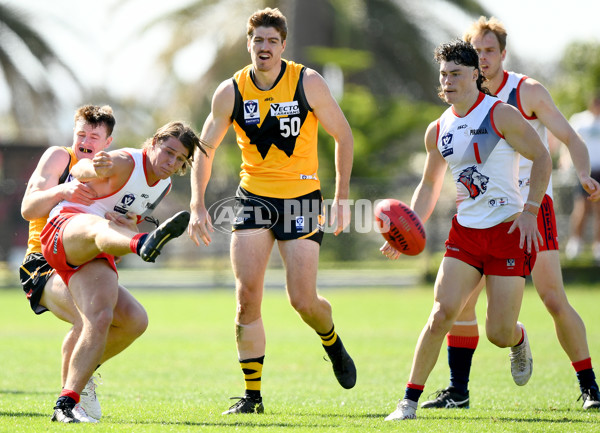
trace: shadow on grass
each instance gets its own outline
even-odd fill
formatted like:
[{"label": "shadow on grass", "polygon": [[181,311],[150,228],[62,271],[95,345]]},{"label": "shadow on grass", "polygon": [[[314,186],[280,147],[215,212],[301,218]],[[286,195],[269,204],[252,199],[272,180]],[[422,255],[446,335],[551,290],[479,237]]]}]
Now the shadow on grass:
[{"label": "shadow on grass", "polygon": [[331,424],[313,423],[309,424],[298,422],[280,422],[276,421],[270,422],[254,422],[250,420],[236,422],[235,421],[229,422],[224,421],[220,422],[200,421],[196,422],[190,421],[121,421],[113,421],[108,417],[103,417],[102,421],[117,425],[125,425],[129,424],[140,425],[154,425],[177,426],[210,427],[254,427],[258,428],[262,427],[293,428],[312,428],[335,427],[339,427],[339,424]]},{"label": "shadow on grass", "polygon": [[21,417],[25,418],[38,417],[51,419],[51,414],[45,413],[26,412],[10,411],[0,411],[0,417],[6,416],[7,417]]},{"label": "shadow on grass", "polygon": [[56,395],[56,392],[48,391],[41,391],[21,390],[0,390],[0,395],[2,394],[19,395]]}]

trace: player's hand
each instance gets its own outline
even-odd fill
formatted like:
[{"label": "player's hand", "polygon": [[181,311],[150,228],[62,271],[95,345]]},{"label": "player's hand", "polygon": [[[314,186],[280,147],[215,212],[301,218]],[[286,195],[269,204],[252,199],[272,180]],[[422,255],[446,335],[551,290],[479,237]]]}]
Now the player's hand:
[{"label": "player's hand", "polygon": [[348,201],[341,201],[341,202],[334,198],[331,208],[328,225],[334,228],[333,234],[336,236],[340,234],[349,224],[351,220],[351,212],[350,205]]},{"label": "player's hand", "polygon": [[397,260],[400,256],[402,253],[397,250],[390,245],[386,240],[385,242],[380,249],[381,253],[389,259],[392,260]]},{"label": "player's hand", "polygon": [[539,246],[543,244],[543,238],[538,229],[537,218],[538,217],[529,212],[522,212],[514,221],[507,233],[511,234],[514,230],[518,228],[520,233],[520,237],[519,248],[526,248],[527,253],[531,254],[532,250],[532,245],[537,253],[539,250]]},{"label": "player's hand", "polygon": [[590,176],[585,176],[580,179],[581,184],[584,189],[589,195],[587,198],[587,200],[595,202],[600,200],[600,185],[595,179]]},{"label": "player's hand", "polygon": [[194,243],[199,246],[201,240],[207,247],[211,241],[210,233],[214,231],[209,213],[204,207],[198,211],[191,210],[190,222],[188,226],[188,234]]},{"label": "player's hand", "polygon": [[93,166],[95,171],[100,178],[107,177],[110,173],[113,166],[113,162],[110,154],[104,151],[99,151],[92,160]]},{"label": "player's hand", "polygon": [[125,215],[117,212],[108,212],[104,215],[106,219],[113,222],[119,226],[124,227],[131,230],[131,231],[138,232],[138,225],[137,227],[138,220],[137,215],[131,212],[127,212]]},{"label": "player's hand", "polygon": [[93,189],[87,185],[83,183],[75,182],[66,182],[62,184],[62,198],[65,200],[80,204],[87,205],[93,204],[93,199],[97,197],[97,193]]}]

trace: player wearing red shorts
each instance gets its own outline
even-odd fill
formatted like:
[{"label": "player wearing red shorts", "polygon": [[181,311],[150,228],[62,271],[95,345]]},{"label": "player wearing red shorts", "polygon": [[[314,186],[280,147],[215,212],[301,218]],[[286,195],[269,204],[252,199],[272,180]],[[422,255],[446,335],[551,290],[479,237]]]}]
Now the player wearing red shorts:
[{"label": "player wearing red shorts", "polygon": [[[73,141],[71,147],[52,146],[44,152],[29,180],[21,206],[22,216],[29,221],[28,246],[20,271],[21,284],[33,311],[38,315],[50,310],[58,318],[73,325],[63,340],[62,349],[62,385],[66,379],[73,349],[81,334],[83,320],[73,301],[68,288],[43,257],[41,249],[40,234],[46,223],[50,210],[62,200],[68,200],[77,203],[90,204],[95,196],[94,191],[84,184],[67,181],[70,170],[80,159],[93,158],[98,151],[104,150],[112,143],[112,132],[116,122],[110,106],[83,105],[77,109],[74,116]],[[118,299],[109,331],[105,351],[99,364],[102,364],[123,350],[144,332],[147,326],[147,315],[145,310],[126,288],[120,285]],[[101,419],[101,407],[96,394],[97,377],[91,376],[81,394],[80,404],[72,411],[82,417],[90,416],[96,419]]]},{"label": "player wearing red shorts", "polygon": [[[581,184],[591,200],[600,200],[600,186],[591,176],[590,160],[586,145],[560,112],[547,91],[539,82],[517,73],[504,71],[503,63],[506,53],[506,31],[501,23],[494,18],[487,20],[482,16],[466,33],[464,39],[472,44],[479,54],[482,71],[487,80],[484,85],[502,100],[517,108],[536,130],[544,143],[548,147],[546,128],[567,146]],[[544,239],[531,275],[539,295],[554,320],[556,332],[561,345],[571,361],[579,382],[584,409],[600,408],[600,398],[588,347],[585,327],[581,318],[568,301],[563,284],[558,246],[557,227],[552,198],[552,185],[550,181],[545,196],[535,207],[539,208],[538,227]],[[468,383],[472,358],[479,339],[475,305],[484,284],[483,279],[477,290],[469,299],[447,337],[450,372],[450,387],[439,391],[435,399],[423,403],[422,408],[442,408],[469,407]],[[524,199],[529,191],[531,162],[522,156],[520,160],[519,185]]]},{"label": "player wearing red shorts", "polygon": [[[426,159],[423,177],[412,198],[411,208],[425,221],[429,218],[440,195],[446,169],[450,167],[457,190],[457,210],[446,244],[446,252],[439,269],[434,289],[434,303],[429,319],[420,336],[415,351],[411,372],[404,396],[386,420],[403,420],[416,418],[417,405],[428,377],[436,363],[443,340],[458,315],[463,304],[484,276],[488,287],[487,338],[498,347],[511,347],[511,373],[517,383],[525,383],[531,375],[532,359],[525,328],[518,321],[525,281],[542,239],[537,227],[537,207],[530,203],[541,203],[551,172],[551,159],[537,133],[514,108],[492,96],[482,86],[483,79],[477,53],[470,44],[459,40],[437,46],[434,57],[439,64],[440,97],[451,105],[438,120],[430,124],[425,135]],[[525,206],[517,185],[519,153],[532,161],[529,195]],[[389,258],[396,259],[401,255],[386,242],[380,251]]]},{"label": "player wearing red shorts", "polygon": [[74,409],[79,401],[82,389],[101,359],[106,348],[108,334],[119,295],[118,277],[113,257],[136,252],[143,260],[153,262],[166,242],[184,233],[189,221],[189,212],[180,212],[149,233],[138,233],[136,226],[143,216],[147,215],[170,189],[170,176],[176,173],[183,174],[196,148],[201,145],[194,132],[181,122],[171,122],[158,130],[152,138],[147,140],[143,149],[123,149],[108,153],[100,150],[92,159],[81,159],[70,171],[71,182],[83,183],[95,193],[89,205],[73,202],[62,201],[52,210],[40,237],[44,257],[67,285],[75,305],[84,318],[81,333],[74,347],[64,386],[56,403],[52,420],[66,423],[79,422],[97,422],[93,417],[80,417]]}]

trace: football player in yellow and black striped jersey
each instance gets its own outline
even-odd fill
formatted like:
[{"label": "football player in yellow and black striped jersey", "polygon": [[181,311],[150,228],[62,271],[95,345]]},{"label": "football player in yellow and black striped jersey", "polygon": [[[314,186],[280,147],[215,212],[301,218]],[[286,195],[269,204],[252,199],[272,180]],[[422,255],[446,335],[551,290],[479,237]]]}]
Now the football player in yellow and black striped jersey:
[{"label": "football player in yellow and black striped jersey", "polygon": [[264,412],[260,390],[262,368],[265,354],[265,333],[261,316],[261,305],[264,276],[270,255],[276,241],[286,269],[286,286],[290,302],[305,322],[316,331],[332,363],[337,380],[346,389],[352,388],[356,380],[356,369],[334,328],[331,307],[328,301],[317,294],[316,281],[320,245],[323,234],[324,220],[318,173],[317,142],[318,122],[334,138],[336,149],[336,188],[329,222],[336,236],[350,223],[350,208],[343,202],[348,199],[353,153],[353,138],[349,124],[323,78],[314,70],[281,58],[286,46],[287,26],[286,19],[278,9],[267,8],[256,12],[249,18],[247,29],[247,46],[252,62],[218,87],[213,97],[211,112],[203,127],[201,139],[208,144],[208,159],[199,154],[192,175],[191,219],[188,233],[196,245],[211,243],[211,219],[204,202],[205,189],[209,181],[214,153],[231,124],[234,128],[242,155],[241,180],[236,196],[236,217],[234,221],[231,245],[231,258],[236,281],[236,337],[238,356],[246,380],[246,394],[224,414]]}]

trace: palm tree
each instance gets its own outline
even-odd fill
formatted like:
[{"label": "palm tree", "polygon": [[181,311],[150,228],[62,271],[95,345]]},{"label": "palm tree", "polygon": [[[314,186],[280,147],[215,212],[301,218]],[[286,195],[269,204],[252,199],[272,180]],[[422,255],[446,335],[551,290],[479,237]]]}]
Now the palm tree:
[{"label": "palm tree", "polygon": [[[286,56],[320,70],[327,64],[335,64],[342,69],[345,80],[367,86],[373,93],[381,95],[407,95],[416,100],[436,101],[437,97],[431,83],[436,80],[435,66],[432,60],[432,50],[437,43],[460,35],[462,30],[434,14],[427,2],[407,0],[213,0],[195,0],[185,7],[164,15],[147,24],[144,31],[165,24],[172,29],[170,44],[158,57],[171,77],[176,77],[175,64],[202,62],[210,62],[203,74],[193,83],[181,83],[182,94],[177,96],[178,103],[187,103],[194,110],[206,111],[208,98],[218,83],[249,62],[245,41],[245,25],[247,17],[254,11],[266,6],[279,7],[288,18],[289,34]],[[471,16],[486,15],[486,10],[475,0],[445,0],[445,6]],[[200,41],[206,50],[197,57],[178,62],[186,49]],[[433,41],[434,34],[443,39]]]},{"label": "palm tree", "polygon": [[59,100],[59,90],[53,87],[51,80],[52,75],[51,71],[56,68],[67,74],[74,84],[80,87],[79,81],[72,71],[48,43],[33,27],[33,18],[20,9],[0,3],[0,69],[10,96],[10,111],[16,135],[23,137],[27,130],[27,139],[45,138],[47,134],[47,127],[52,128],[54,117]]}]

